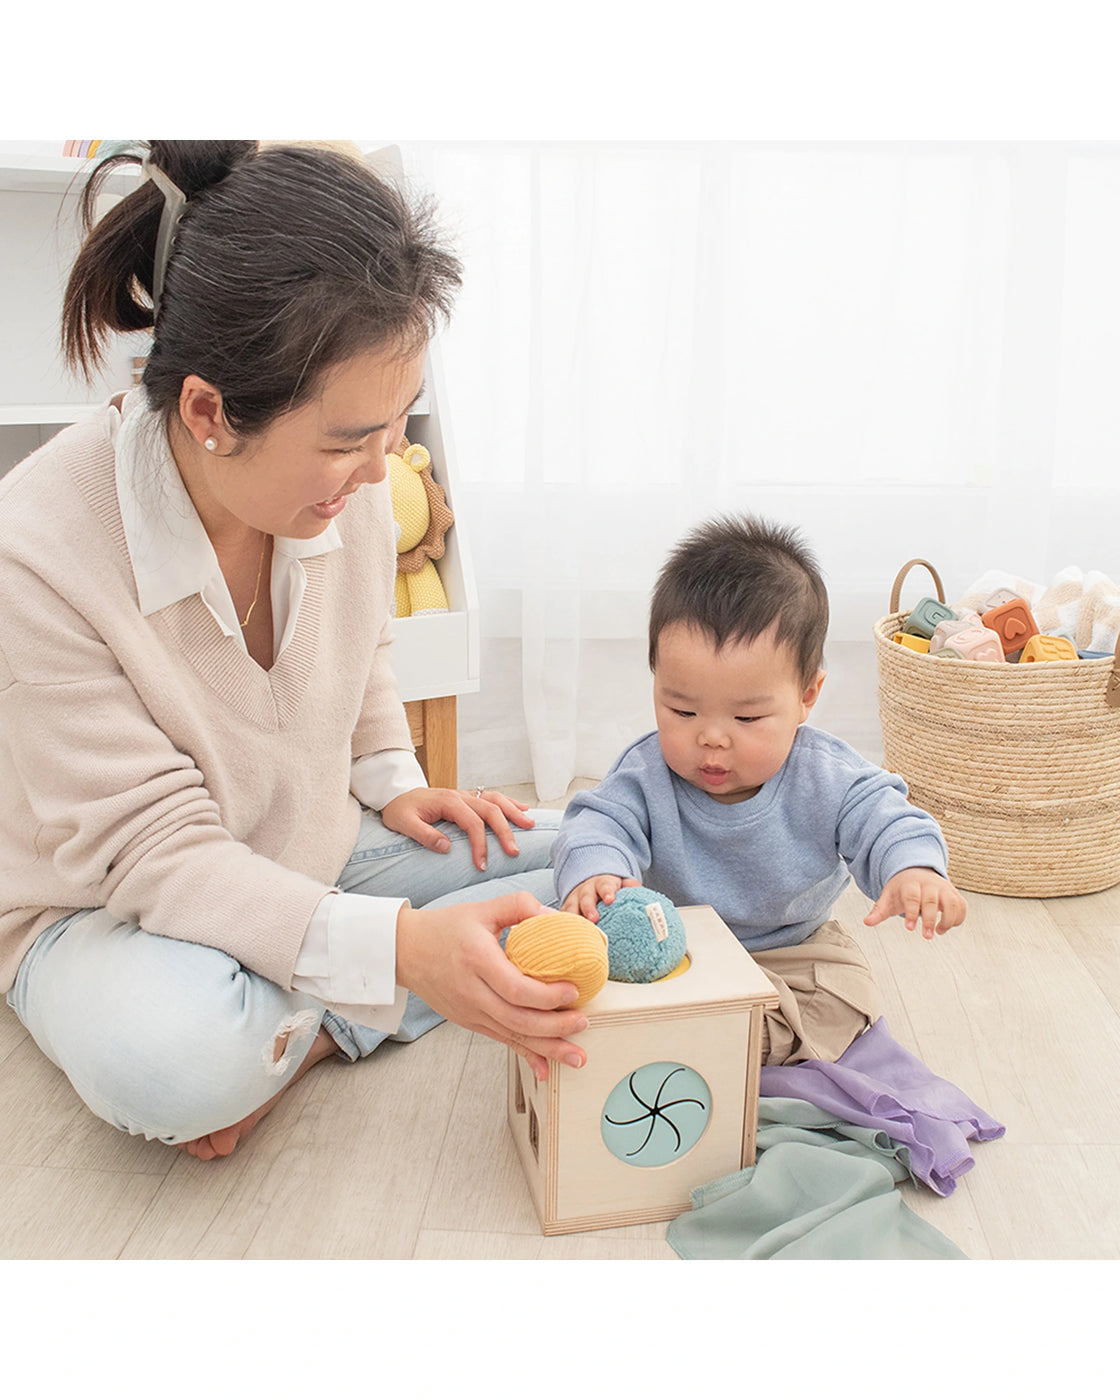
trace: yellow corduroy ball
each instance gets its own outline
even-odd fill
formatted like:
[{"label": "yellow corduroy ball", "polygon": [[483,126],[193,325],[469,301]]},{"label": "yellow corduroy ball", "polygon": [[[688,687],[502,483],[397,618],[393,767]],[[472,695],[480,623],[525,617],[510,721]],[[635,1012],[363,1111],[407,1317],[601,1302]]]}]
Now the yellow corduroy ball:
[{"label": "yellow corduroy ball", "polygon": [[580,993],[574,1005],[583,1006],[599,992],[608,980],[609,966],[606,938],[595,924],[581,915],[551,911],[525,920],[509,929],[505,946],[506,954],[523,973],[546,982],[571,981]]}]

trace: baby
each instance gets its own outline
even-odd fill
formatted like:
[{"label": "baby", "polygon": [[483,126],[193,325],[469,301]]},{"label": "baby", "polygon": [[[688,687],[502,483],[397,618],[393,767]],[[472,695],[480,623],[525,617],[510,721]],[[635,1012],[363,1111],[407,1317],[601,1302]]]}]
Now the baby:
[{"label": "baby", "polygon": [[611,903],[619,887],[643,883],[680,905],[712,905],[775,984],[781,1005],[765,1019],[764,1063],[785,1064],[814,1058],[834,1061],[881,1013],[869,965],[855,940],[829,916],[850,875],[874,904],[864,921],[870,927],[895,914],[929,939],[963,922],[966,902],[947,877],[947,849],[936,820],[907,802],[903,780],[869,763],[846,743],[804,723],[821,693],[829,600],[815,560],[795,531],[748,517],[725,517],[700,525],[675,548],[659,575],[652,599],[649,634],[657,730],[629,745],[597,788],[577,794],[568,805],[552,853],[562,908],[598,920],[597,903]]}]

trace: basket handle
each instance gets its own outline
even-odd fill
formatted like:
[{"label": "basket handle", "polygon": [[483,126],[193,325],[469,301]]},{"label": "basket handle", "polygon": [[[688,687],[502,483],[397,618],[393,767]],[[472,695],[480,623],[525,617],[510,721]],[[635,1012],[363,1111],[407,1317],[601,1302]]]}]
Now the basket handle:
[{"label": "basket handle", "polygon": [[[933,565],[924,559],[916,558],[909,561],[899,570],[891,590],[889,612],[893,614],[898,612],[902,586],[905,579],[910,570],[916,566],[922,566],[930,573],[937,590],[938,600],[943,603],[946,601],[941,579],[937,571]],[[1118,694],[1116,703],[1120,705],[1120,694]],[[1120,653],[1118,653],[1118,666],[1120,666]]]},{"label": "basket handle", "polygon": [[1118,635],[1112,669],[1106,684],[1105,697],[1106,705],[1111,708],[1120,708],[1120,635]]}]

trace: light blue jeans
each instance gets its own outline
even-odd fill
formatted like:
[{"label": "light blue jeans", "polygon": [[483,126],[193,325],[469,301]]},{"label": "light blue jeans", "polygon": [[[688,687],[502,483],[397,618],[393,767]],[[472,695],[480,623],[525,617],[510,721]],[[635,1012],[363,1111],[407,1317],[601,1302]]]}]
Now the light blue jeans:
[{"label": "light blue jeans", "polygon": [[[354,1061],[372,1052],[387,1035],[342,1019],[306,993],[284,990],[216,949],[148,934],[134,921],[115,921],[104,909],[75,912],[46,929],[24,957],[7,1001],[45,1055],[68,1076],[79,1096],[95,1114],[123,1131],[174,1144],[235,1124],[273,1097],[296,1074],[321,1025],[333,1036],[341,1056]],[[357,844],[337,883],[342,890],[368,895],[406,897],[419,909],[482,900],[525,889],[551,908],[557,906],[549,855],[561,813],[535,810],[532,830],[513,828],[520,854],[511,858],[489,834],[486,873],[474,868],[468,836],[451,822],[438,824],[452,841],[449,854],[433,853],[385,827],[375,813],[363,812]],[[404,1019],[392,1039],[411,1041],[443,1019],[411,993]],[[276,1045],[286,1035],[282,1056],[275,1060]]]}]

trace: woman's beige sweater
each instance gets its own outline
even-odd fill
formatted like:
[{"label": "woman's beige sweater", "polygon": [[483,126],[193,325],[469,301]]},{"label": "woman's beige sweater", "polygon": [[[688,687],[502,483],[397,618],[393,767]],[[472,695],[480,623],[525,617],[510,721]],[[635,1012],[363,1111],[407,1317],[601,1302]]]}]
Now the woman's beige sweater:
[{"label": "woman's beige sweater", "polygon": [[349,791],[351,759],[387,748],[413,748],[388,657],[396,556],[388,483],[362,487],[337,521],[344,548],[304,560],[307,584],[294,636],[268,673],[227,636],[197,594],[144,618],[140,612],[116,494],[114,451],[105,412],[61,433],[0,480],[0,987],[10,987],[23,954],[43,928],[71,910],[101,906],[153,933],[214,946],[286,988],[312,914],[352,853],[360,811]]}]

